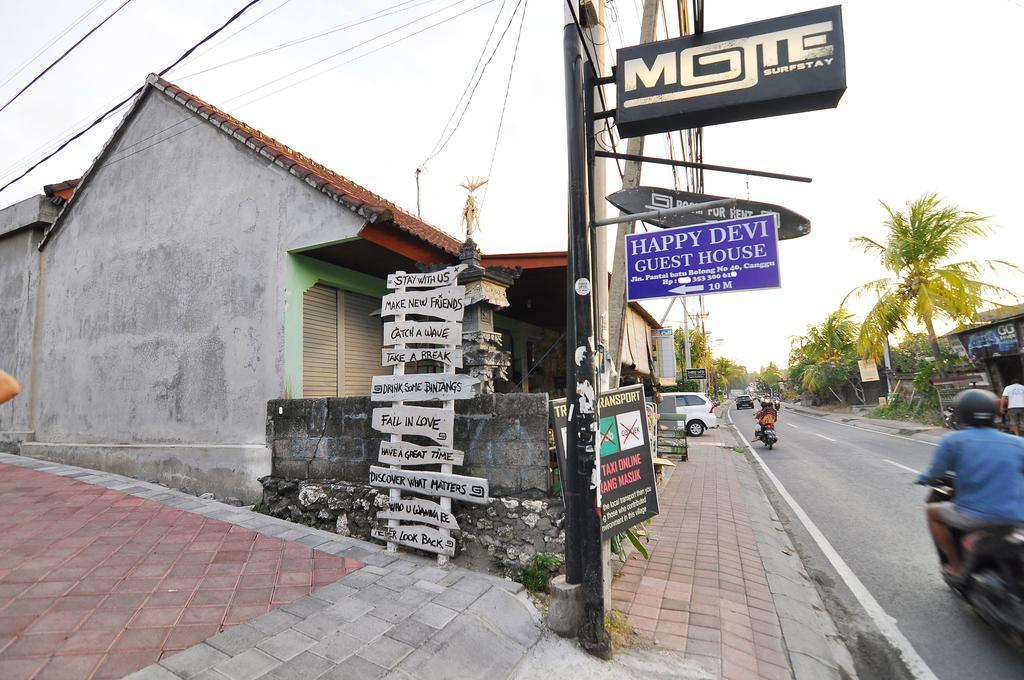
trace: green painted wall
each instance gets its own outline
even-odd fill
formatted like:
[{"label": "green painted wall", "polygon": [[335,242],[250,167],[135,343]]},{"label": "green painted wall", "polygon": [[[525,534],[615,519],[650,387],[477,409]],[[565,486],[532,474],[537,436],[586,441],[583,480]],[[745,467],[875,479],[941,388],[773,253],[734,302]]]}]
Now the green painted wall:
[{"label": "green painted wall", "polygon": [[302,398],[303,343],[302,334],[303,304],[303,293],[319,282],[343,290],[379,298],[387,292],[385,280],[294,253],[286,253],[286,297],[284,346],[285,350],[285,398]]}]

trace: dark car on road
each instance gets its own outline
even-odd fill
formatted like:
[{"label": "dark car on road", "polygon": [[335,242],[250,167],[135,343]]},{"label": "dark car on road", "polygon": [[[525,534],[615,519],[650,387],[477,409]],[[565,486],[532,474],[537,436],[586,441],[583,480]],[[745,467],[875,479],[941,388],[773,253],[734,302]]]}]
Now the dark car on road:
[{"label": "dark car on road", "polygon": [[748,395],[741,395],[736,398],[736,409],[742,409],[747,408],[754,409],[754,404],[752,398]]}]

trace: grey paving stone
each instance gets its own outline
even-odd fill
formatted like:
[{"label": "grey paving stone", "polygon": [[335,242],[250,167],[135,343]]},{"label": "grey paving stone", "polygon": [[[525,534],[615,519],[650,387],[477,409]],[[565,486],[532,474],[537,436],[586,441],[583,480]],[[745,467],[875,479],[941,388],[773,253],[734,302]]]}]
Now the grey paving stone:
[{"label": "grey paving stone", "polygon": [[261,642],[257,647],[282,661],[287,661],[300,654],[316,644],[317,639],[310,637],[295,629],[287,629]]},{"label": "grey paving stone", "polygon": [[517,595],[526,591],[526,589],[524,585],[520,583],[506,579],[502,579],[497,581],[494,585],[514,595]]},{"label": "grey paving stone", "polygon": [[375,584],[371,584],[358,591],[353,597],[369,603],[375,605],[388,600],[397,599],[398,593],[394,591]]},{"label": "grey paving stone", "polygon": [[353,547],[351,543],[347,542],[342,542],[334,540],[329,543],[323,545],[318,548],[323,551],[335,555],[339,555],[350,548]]},{"label": "grey paving stone", "polygon": [[800,653],[791,653],[790,658],[794,676],[798,680],[839,680],[845,676],[836,669],[825,663],[820,659]]},{"label": "grey paving stone", "polygon": [[368,565],[362,568],[368,573],[377,574],[383,576],[393,573],[392,570],[385,568],[372,565]]},{"label": "grey paving stone", "polygon": [[419,587],[419,584],[415,584],[414,587],[408,588],[400,593],[397,601],[418,607],[431,599],[441,592],[444,592],[444,588],[428,582],[420,582],[438,589],[436,590],[431,590]]},{"label": "grey paving stone", "polygon": [[381,578],[380,574],[373,573],[363,568],[347,575],[338,581],[350,587],[361,589],[366,587],[374,583]]},{"label": "grey paving stone", "polygon": [[358,652],[358,656],[380,666],[388,669],[392,668],[414,650],[412,646],[386,636],[382,636],[373,641]]},{"label": "grey paving stone", "polygon": [[371,614],[367,614],[344,625],[341,630],[342,631],[365,642],[367,642],[387,632],[393,627],[392,624],[376,617]]},{"label": "grey paving stone", "polygon": [[225,631],[207,640],[206,643],[230,656],[238,654],[247,649],[253,648],[261,641],[269,636],[264,632],[248,624],[241,624]]},{"label": "grey paving stone", "polygon": [[258,530],[259,533],[273,537],[279,537],[288,532],[291,531],[291,527],[290,527],[276,525],[274,526],[263,527]]},{"label": "grey paving stone", "polygon": [[[410,587],[415,583],[416,579],[409,574],[395,573],[390,573],[381,577],[377,582],[377,584],[395,591],[400,592]],[[365,569],[370,567],[363,567]]]},{"label": "grey paving stone", "polygon": [[179,676],[158,665],[152,665],[123,678],[123,680],[182,680]]},{"label": "grey paving stone", "polygon": [[456,590],[466,592],[477,595],[481,595],[492,587],[494,581],[473,576],[466,576],[451,586]]},{"label": "grey paving stone", "polygon": [[438,629],[410,618],[396,625],[392,630],[387,633],[387,636],[416,647],[420,645],[426,640],[436,633]]},{"label": "grey paving stone", "polygon": [[205,671],[199,675],[194,677],[193,680],[228,680],[226,676],[220,673],[213,669],[208,669],[210,670]]},{"label": "grey paving stone", "polygon": [[335,614],[349,621],[355,620],[373,609],[373,605],[360,599],[352,597],[343,599],[323,610]]},{"label": "grey paving stone", "polygon": [[304,619],[281,609],[275,609],[270,612],[248,622],[249,625],[263,632],[268,635],[273,635],[293,626]]},{"label": "grey paving stone", "polygon": [[304,531],[297,528],[293,528],[277,536],[283,540],[287,540],[296,541],[304,536],[309,535]]},{"label": "grey paving stone", "polygon": [[539,621],[535,619],[525,603],[513,595],[499,588],[493,587],[471,605],[467,611],[473,613],[509,638],[526,648],[532,647],[539,639],[542,633]]},{"label": "grey paving stone", "polygon": [[305,596],[280,608],[302,618],[306,618],[328,606],[328,602],[309,596]]},{"label": "grey paving stone", "polygon": [[410,574],[425,565],[419,562],[415,562],[410,559],[400,559],[387,566],[391,571],[399,573]]},{"label": "grey paving stone", "polygon": [[439,594],[433,599],[433,603],[439,605],[455,610],[462,611],[478,598],[479,595],[469,592],[461,590],[457,590],[453,587],[444,592]]},{"label": "grey paving stone", "polygon": [[317,641],[338,630],[351,619],[335,611],[331,611],[331,608],[326,608],[302,621],[294,626],[294,630]]},{"label": "grey paving stone", "polygon": [[408,672],[416,678],[453,678],[452,669],[458,669],[458,680],[485,680],[508,677],[520,661],[525,650],[521,647],[478,621],[472,616],[462,616],[423,644],[400,663],[398,668]]},{"label": "grey paving stone", "polygon": [[446,586],[450,586],[463,578],[466,573],[464,570],[457,569],[450,572],[438,582],[439,585]]},{"label": "grey paving stone", "polygon": [[318,655],[308,652],[303,652],[285,663],[272,670],[263,677],[268,679],[273,678],[281,680],[314,680],[327,671],[335,667],[334,663]]},{"label": "grey paving stone", "polygon": [[331,541],[331,538],[316,534],[312,534],[301,537],[296,541],[311,548],[315,548]]},{"label": "grey paving stone", "polygon": [[371,613],[375,616],[394,625],[410,617],[417,609],[415,606],[396,601],[387,601],[375,607]]},{"label": "grey paving stone", "polygon": [[457,616],[458,612],[433,602],[425,605],[412,615],[413,619],[437,629],[443,628]]},{"label": "grey paving stone", "polygon": [[228,659],[228,655],[203,642],[179,653],[161,659],[160,665],[187,680],[194,677],[209,668]]},{"label": "grey paving stone", "polygon": [[335,662],[341,662],[352,656],[365,645],[365,641],[343,632],[339,631],[328,636],[311,648],[310,652]]},{"label": "grey paving stone", "polygon": [[279,660],[258,649],[249,649],[215,666],[215,670],[233,680],[254,680],[281,664]]},{"label": "grey paving stone", "polygon": [[374,553],[362,546],[352,546],[338,554],[338,555],[370,564],[369,559],[376,553]]},{"label": "grey paving stone", "polygon": [[384,567],[389,566],[399,559],[395,556],[389,554],[382,550],[378,552],[369,553],[360,559],[364,564],[368,565]]},{"label": "grey paving stone", "polygon": [[353,656],[340,665],[320,677],[319,680],[376,680],[384,676],[387,671],[383,668],[358,656]]},{"label": "grey paving stone", "polygon": [[312,596],[328,602],[335,603],[348,598],[357,593],[358,590],[340,582],[335,582],[321,588],[313,592]]},{"label": "grey paving stone", "polygon": [[429,566],[424,566],[411,573],[415,581],[428,581],[433,583],[437,583],[447,576],[449,572],[448,571],[437,567]]}]

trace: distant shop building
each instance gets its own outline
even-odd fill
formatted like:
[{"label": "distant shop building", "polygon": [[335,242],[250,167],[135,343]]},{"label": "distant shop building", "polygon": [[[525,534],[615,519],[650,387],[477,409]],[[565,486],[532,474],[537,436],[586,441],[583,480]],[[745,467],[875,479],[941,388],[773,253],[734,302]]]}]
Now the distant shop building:
[{"label": "distant shop building", "polygon": [[[45,193],[0,210],[0,367],[15,373],[25,388],[20,398],[0,407],[0,447],[39,457],[163,481],[174,486],[252,500],[260,495],[259,477],[271,472],[266,436],[266,403],[277,398],[368,395],[371,375],[391,372],[381,367],[381,318],[377,315],[388,272],[457,263],[460,240],[168,82],[153,75],[83,178],[47,187]],[[555,252],[482,255],[482,265],[523,268],[495,322],[513,362],[500,391],[565,392],[566,254]],[[640,374],[651,372],[649,329],[658,325],[640,305],[630,305],[625,370]]]},{"label": "distant shop building", "polygon": [[1015,379],[1024,380],[1024,347],[1021,342],[1024,337],[1024,305],[1004,307],[980,313],[980,322],[972,326],[958,329],[945,337],[954,349],[965,357],[984,374],[985,380],[998,394]]}]

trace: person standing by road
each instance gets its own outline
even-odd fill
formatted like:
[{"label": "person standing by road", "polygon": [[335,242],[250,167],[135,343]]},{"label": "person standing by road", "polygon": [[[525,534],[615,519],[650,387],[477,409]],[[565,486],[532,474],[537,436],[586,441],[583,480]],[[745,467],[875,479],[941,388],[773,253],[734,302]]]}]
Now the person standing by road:
[{"label": "person standing by road", "polygon": [[20,385],[12,376],[0,369],[0,405],[12,399],[20,393]]},{"label": "person standing by road", "polygon": [[1011,382],[1003,391],[1001,405],[1001,412],[1003,415],[1007,426],[1009,426],[1014,435],[1020,436],[1021,430],[1022,420],[1024,420],[1024,386],[1019,378],[1015,378]]}]

